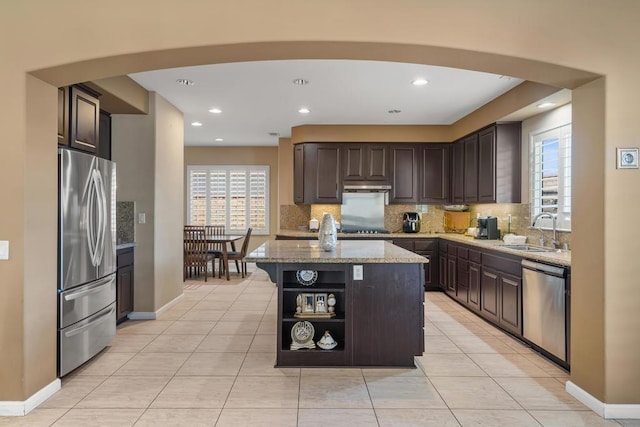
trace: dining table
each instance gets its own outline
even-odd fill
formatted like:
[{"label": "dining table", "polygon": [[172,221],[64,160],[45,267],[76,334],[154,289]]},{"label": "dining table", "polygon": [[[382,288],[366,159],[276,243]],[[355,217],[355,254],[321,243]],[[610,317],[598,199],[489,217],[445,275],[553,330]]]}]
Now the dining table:
[{"label": "dining table", "polygon": [[221,248],[221,252],[222,260],[226,274],[226,280],[230,280],[228,261],[228,244],[231,244],[232,251],[236,250],[235,246],[235,242],[245,237],[244,235],[222,234],[224,235],[207,235],[206,238],[208,244],[218,244]]}]

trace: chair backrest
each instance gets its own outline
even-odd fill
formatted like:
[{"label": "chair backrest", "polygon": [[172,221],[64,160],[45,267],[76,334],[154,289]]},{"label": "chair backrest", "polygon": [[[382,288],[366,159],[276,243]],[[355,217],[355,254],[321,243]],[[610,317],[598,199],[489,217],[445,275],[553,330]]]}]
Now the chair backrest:
[{"label": "chair backrest", "polygon": [[203,227],[191,229],[184,228],[184,262],[188,265],[206,265],[207,259],[207,243],[205,235],[205,231]]},{"label": "chair backrest", "polygon": [[224,235],[225,233],[225,226],[223,225],[206,225],[208,226],[204,226],[205,230],[207,236],[218,235]]},{"label": "chair backrest", "polygon": [[248,228],[243,244],[241,250],[241,256],[244,258],[246,255],[249,242],[252,231],[252,228]]}]

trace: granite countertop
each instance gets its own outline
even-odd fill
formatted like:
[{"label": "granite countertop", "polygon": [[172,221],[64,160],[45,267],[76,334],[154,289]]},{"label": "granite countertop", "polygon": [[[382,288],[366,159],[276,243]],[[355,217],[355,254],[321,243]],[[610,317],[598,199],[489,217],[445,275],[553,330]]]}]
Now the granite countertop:
[{"label": "granite countertop", "polygon": [[128,248],[132,248],[136,246],[136,244],[135,242],[131,242],[129,243],[125,243],[117,244],[116,246],[116,250],[126,249]]},{"label": "granite countertop", "polygon": [[[338,233],[338,239],[347,237],[366,240],[395,239],[403,238],[408,239],[438,238],[462,243],[481,248],[495,250],[501,252],[523,257],[524,258],[566,266],[571,266],[571,251],[539,252],[529,252],[502,247],[506,244],[501,240],[483,240],[472,238],[474,237],[453,233],[400,233],[378,234],[352,234]],[[318,232],[307,232],[291,230],[281,230],[275,235],[279,236],[297,238],[307,238],[312,237],[317,238]]]},{"label": "granite countertop", "polygon": [[381,240],[368,241],[348,240],[338,241],[336,248],[332,251],[325,251],[320,249],[318,240],[269,240],[245,257],[246,262],[267,263],[398,263],[429,263],[426,258],[396,246],[390,242]]}]

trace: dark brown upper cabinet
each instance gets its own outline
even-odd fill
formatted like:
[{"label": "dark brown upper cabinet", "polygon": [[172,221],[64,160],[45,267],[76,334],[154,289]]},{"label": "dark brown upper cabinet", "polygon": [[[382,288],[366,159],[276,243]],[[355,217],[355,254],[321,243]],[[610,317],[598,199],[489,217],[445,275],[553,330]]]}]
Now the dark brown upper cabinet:
[{"label": "dark brown upper cabinet", "polygon": [[464,193],[464,183],[465,173],[464,162],[465,158],[464,155],[464,141],[458,141],[451,147],[452,155],[452,161],[451,163],[452,167],[451,175],[452,184],[451,182],[452,195],[451,199],[454,204],[462,204],[465,202]]},{"label": "dark brown upper cabinet", "polygon": [[391,192],[389,202],[396,204],[407,204],[418,203],[418,198],[419,194],[418,187],[418,144],[390,144],[390,160]]},{"label": "dark brown upper cabinet", "polygon": [[81,85],[76,85],[59,89],[58,96],[58,143],[76,149],[98,155],[101,154],[99,149],[100,131],[100,113],[99,94]]},{"label": "dark brown upper cabinet", "polygon": [[519,203],[521,199],[521,122],[493,124],[455,142],[452,149],[452,195],[451,200],[455,203]]},{"label": "dark brown upper cabinet", "polygon": [[419,203],[426,204],[445,204],[449,202],[450,198],[450,178],[450,144],[425,144],[420,147],[419,184],[420,193],[419,198]]},{"label": "dark brown upper cabinet", "polygon": [[363,144],[347,144],[343,146],[343,152],[342,159],[344,163],[344,168],[343,181],[389,181],[388,152],[388,144]]},{"label": "dark brown upper cabinet", "polygon": [[340,144],[326,143],[304,143],[304,203],[314,203],[337,204],[341,203],[342,199],[342,195],[341,158],[340,154],[341,148]]},{"label": "dark brown upper cabinet", "polygon": [[294,146],[294,180],[293,185],[294,199],[294,203],[299,204],[304,202],[304,184],[305,180],[304,171],[304,144],[298,144]]},{"label": "dark brown upper cabinet", "polygon": [[76,86],[70,87],[70,101],[71,105],[70,116],[70,147],[97,154],[98,153],[99,135],[99,116],[100,112],[98,96]]},{"label": "dark brown upper cabinet", "polygon": [[58,134],[57,136],[59,145],[69,145],[69,121],[70,123],[69,114],[69,87],[63,87],[58,89]]},{"label": "dark brown upper cabinet", "polygon": [[473,134],[463,139],[464,149],[464,199],[465,203],[478,203],[478,134]]},{"label": "dark brown upper cabinet", "polygon": [[519,203],[521,199],[521,122],[494,124],[480,131],[478,139],[478,202],[483,203]]}]

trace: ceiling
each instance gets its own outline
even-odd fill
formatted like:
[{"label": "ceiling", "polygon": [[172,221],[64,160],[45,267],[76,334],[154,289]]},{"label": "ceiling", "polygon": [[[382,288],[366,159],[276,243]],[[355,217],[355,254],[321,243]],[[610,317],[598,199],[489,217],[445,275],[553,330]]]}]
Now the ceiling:
[{"label": "ceiling", "polygon": [[[291,127],[308,124],[405,124],[446,125],[451,124],[521,83],[521,79],[491,74],[444,67],[392,62],[347,60],[283,60],[279,61],[258,61],[177,68],[132,74],[131,78],[148,90],[157,92],[185,114],[185,146],[260,146],[277,145],[279,137],[291,137]],[[429,83],[421,87],[412,85],[412,81],[418,78],[426,79]],[[189,79],[194,85],[177,84],[178,79]],[[296,79],[305,79],[309,84],[297,85],[292,82]],[[307,115],[297,112],[302,106],[311,110]],[[218,115],[208,111],[213,107],[222,110]],[[202,126],[192,126],[192,122],[200,122]]]}]

